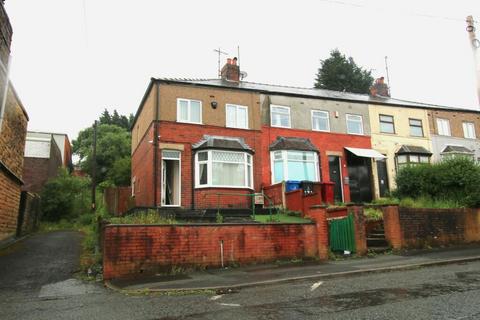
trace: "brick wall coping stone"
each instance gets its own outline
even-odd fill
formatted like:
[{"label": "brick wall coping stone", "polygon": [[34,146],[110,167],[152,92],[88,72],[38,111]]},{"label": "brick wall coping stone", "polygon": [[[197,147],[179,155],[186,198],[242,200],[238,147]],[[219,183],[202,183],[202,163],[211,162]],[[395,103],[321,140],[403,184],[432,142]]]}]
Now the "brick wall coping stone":
[{"label": "brick wall coping stone", "polygon": [[327,212],[331,212],[340,211],[346,210],[348,208],[345,206],[341,206],[343,207],[327,207]]},{"label": "brick wall coping stone", "polygon": [[104,226],[109,228],[120,227],[211,227],[234,226],[257,226],[259,227],[266,226],[297,225],[315,225],[315,222],[292,222],[288,223],[282,222],[258,223],[220,223],[222,224],[216,223],[202,223],[180,224],[108,224]]},{"label": "brick wall coping stone", "polygon": [[325,209],[329,207],[326,205],[322,205],[324,204],[320,205],[314,205],[309,208],[313,208],[311,209],[319,208],[325,208]]}]

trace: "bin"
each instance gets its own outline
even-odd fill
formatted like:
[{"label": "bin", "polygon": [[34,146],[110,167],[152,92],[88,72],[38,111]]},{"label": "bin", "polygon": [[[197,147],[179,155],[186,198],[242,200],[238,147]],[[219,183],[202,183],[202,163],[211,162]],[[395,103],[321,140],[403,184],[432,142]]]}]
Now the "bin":
[{"label": "bin", "polygon": [[285,188],[286,192],[288,192],[300,189],[300,181],[292,180],[287,180],[285,184]]},{"label": "bin", "polygon": [[314,183],[313,181],[309,181],[305,180],[300,182],[300,188],[304,191],[302,192],[306,195],[314,193]]}]

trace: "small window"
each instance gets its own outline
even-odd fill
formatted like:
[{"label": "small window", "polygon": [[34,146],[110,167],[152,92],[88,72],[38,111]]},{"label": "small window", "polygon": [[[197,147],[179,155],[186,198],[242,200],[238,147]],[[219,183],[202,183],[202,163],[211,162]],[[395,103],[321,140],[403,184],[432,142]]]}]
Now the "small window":
[{"label": "small window", "polygon": [[387,115],[381,115],[379,116],[380,124],[380,132],[383,133],[388,133],[393,134],[395,133],[394,124],[394,120],[393,116]]},{"label": "small window", "polygon": [[474,123],[468,122],[463,122],[463,127],[464,137],[468,139],[476,139],[476,136]]},{"label": "small window", "polygon": [[409,119],[410,133],[411,136],[418,137],[422,137],[424,136],[423,131],[422,121],[417,119]]},{"label": "small window", "polygon": [[226,107],[226,126],[229,127],[235,128],[248,129],[248,108],[245,106],[235,105],[231,104],[227,104]]},{"label": "small window", "polygon": [[439,136],[440,135],[447,136],[451,136],[451,134],[449,120],[445,119],[437,118],[436,120],[437,124],[437,128]]},{"label": "small window", "polygon": [[358,115],[347,114],[346,117],[347,129],[347,133],[352,134],[363,135],[363,123],[362,116]]},{"label": "small window", "polygon": [[329,113],[326,111],[324,111],[312,110],[312,129],[316,131],[330,131],[329,122]]},{"label": "small window", "polygon": [[200,124],[202,123],[202,105],[200,101],[195,100],[181,99],[177,99],[177,121],[182,122]]},{"label": "small window", "polygon": [[271,105],[271,126],[276,127],[280,127],[291,128],[290,109],[289,107],[275,105]]}]

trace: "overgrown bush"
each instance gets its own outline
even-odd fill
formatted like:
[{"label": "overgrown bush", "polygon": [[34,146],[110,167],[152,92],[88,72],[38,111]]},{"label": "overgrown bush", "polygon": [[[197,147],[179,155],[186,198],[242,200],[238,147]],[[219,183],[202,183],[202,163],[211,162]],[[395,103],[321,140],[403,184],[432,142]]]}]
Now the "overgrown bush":
[{"label": "overgrown bush", "polygon": [[89,186],[90,182],[87,178],[71,176],[66,170],[61,169],[57,177],[49,180],[45,185],[41,193],[41,207],[44,220],[51,221],[57,221],[61,219],[71,219],[79,216],[83,213],[89,210],[89,205],[90,201],[89,196]]},{"label": "overgrown bush", "polygon": [[477,187],[480,180],[480,166],[470,159],[463,157],[458,157],[445,160],[439,163],[405,167],[399,170],[396,178],[397,188],[395,195],[401,199],[406,198],[417,199],[421,197],[435,201],[442,201],[449,204],[457,202],[459,206],[472,207],[476,207],[480,206],[480,188]]}]

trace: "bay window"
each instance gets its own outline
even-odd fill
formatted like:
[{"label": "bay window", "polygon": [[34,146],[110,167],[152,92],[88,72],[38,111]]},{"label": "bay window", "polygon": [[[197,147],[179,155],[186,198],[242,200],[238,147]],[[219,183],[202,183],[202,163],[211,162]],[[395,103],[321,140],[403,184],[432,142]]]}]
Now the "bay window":
[{"label": "bay window", "polygon": [[224,187],[253,188],[252,156],[245,152],[237,152],[214,150],[198,151],[195,156],[196,172],[196,176],[195,178],[197,187]]},{"label": "bay window", "polygon": [[271,151],[272,167],[272,177],[273,183],[289,180],[300,180],[319,181],[318,156],[316,152],[308,151],[285,150]]}]

